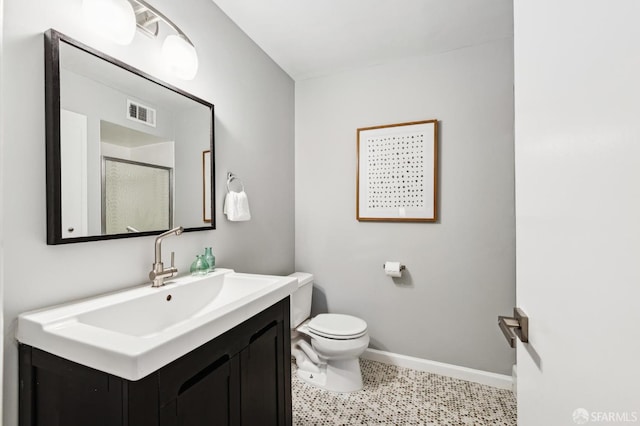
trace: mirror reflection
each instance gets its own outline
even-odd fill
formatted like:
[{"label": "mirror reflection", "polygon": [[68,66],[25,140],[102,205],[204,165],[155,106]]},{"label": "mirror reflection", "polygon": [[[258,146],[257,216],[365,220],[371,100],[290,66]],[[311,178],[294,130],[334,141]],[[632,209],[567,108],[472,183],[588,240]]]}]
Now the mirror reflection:
[{"label": "mirror reflection", "polygon": [[[48,232],[48,243],[55,244],[70,239],[79,241],[154,234],[181,224],[187,230],[212,228],[213,206],[206,205],[212,212],[204,216],[204,203],[211,204],[212,194],[204,194],[205,188],[212,192],[213,155],[210,164],[203,165],[203,151],[213,151],[212,105],[158,81],[54,31],[50,31],[51,51],[59,51],[59,115],[48,109],[47,120],[59,120],[59,140],[56,141],[55,127],[48,123],[48,143],[59,144],[60,168],[48,174],[48,179],[60,180],[59,199],[50,190],[55,186],[48,183],[48,205],[57,217],[53,232]],[[55,64],[51,64],[52,70],[46,78],[55,77]],[[54,63],[56,54],[46,56]],[[56,163],[49,158],[49,166]]]}]

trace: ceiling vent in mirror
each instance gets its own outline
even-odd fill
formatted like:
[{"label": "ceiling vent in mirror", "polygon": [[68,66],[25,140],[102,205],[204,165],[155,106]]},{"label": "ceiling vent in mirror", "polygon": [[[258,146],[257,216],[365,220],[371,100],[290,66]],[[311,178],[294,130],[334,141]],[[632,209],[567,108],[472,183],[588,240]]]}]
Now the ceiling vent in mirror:
[{"label": "ceiling vent in mirror", "polygon": [[128,99],[127,102],[127,117],[134,121],[140,122],[153,127],[156,127],[156,110],[147,106],[138,103]]}]

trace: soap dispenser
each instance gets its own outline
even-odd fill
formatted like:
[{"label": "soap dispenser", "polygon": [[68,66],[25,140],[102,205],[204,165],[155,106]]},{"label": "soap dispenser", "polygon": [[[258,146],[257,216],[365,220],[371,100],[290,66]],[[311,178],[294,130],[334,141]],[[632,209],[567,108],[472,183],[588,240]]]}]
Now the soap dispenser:
[{"label": "soap dispenser", "polygon": [[212,247],[206,247],[205,250],[204,254],[204,258],[208,264],[209,268],[208,271],[210,272],[214,271],[215,267],[215,257],[212,251]]}]

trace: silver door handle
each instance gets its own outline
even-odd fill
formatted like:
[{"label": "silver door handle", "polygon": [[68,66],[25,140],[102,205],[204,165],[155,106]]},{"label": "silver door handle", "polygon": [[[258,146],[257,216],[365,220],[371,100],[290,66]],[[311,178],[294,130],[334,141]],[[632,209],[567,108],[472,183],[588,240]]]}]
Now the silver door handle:
[{"label": "silver door handle", "polygon": [[511,348],[516,348],[516,338],[518,338],[524,343],[528,343],[528,326],[529,320],[527,315],[519,308],[514,308],[514,317],[498,316],[498,324],[509,344]]}]

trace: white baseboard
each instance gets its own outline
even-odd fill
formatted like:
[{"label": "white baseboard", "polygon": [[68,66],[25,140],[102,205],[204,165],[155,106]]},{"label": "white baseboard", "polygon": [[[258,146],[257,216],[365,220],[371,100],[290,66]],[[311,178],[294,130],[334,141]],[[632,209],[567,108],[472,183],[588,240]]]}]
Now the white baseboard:
[{"label": "white baseboard", "polygon": [[503,389],[512,390],[513,380],[511,376],[488,372],[439,362],[372,349],[368,348],[361,356],[362,358],[396,366],[432,373],[477,383]]}]

